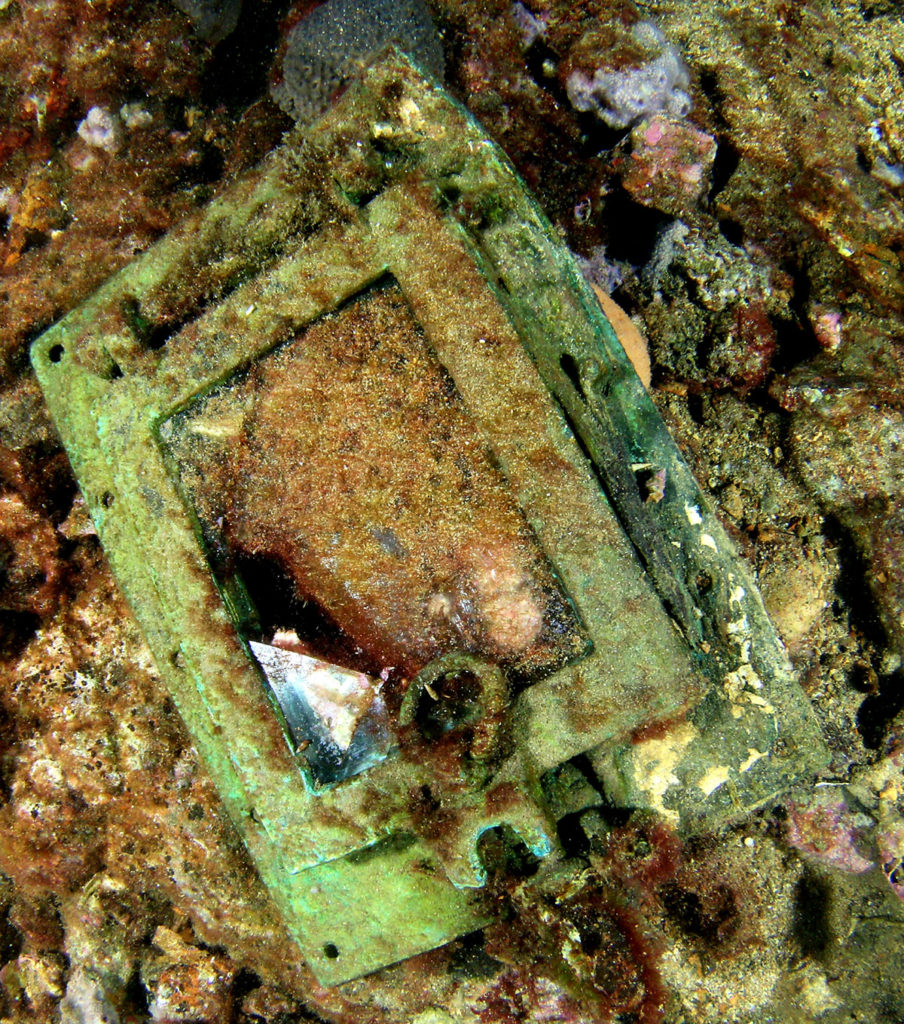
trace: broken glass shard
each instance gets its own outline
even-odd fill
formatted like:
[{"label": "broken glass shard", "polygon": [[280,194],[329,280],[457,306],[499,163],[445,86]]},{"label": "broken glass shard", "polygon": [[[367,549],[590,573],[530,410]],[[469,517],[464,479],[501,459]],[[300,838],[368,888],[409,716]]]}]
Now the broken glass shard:
[{"label": "broken glass shard", "polygon": [[282,647],[251,641],[250,647],[283,713],[296,748],[306,759],[314,780],[318,785],[329,785],[353,776],[382,761],[391,749],[392,741],[386,706],[381,695],[382,681]]}]

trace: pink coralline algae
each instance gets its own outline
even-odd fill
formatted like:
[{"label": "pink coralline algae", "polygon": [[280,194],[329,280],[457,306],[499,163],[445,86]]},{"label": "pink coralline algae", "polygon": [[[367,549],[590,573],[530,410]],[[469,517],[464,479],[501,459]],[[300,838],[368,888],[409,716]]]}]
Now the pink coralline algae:
[{"label": "pink coralline algae", "polygon": [[874,862],[863,854],[868,851],[866,836],[873,824],[868,815],[853,810],[838,789],[830,788],[817,791],[808,798],[790,802],[787,806],[788,812],[787,840],[796,849],[830,867],[856,874],[862,873],[874,866]]},{"label": "pink coralline algae", "polygon": [[716,143],[713,137],[675,119],[659,115],[638,125],[632,130],[630,154],[619,156],[613,165],[620,172],[623,187],[637,201],[677,216],[700,200],[707,190],[716,153]]},{"label": "pink coralline algae", "polygon": [[896,819],[879,828],[877,835],[877,842],[879,849],[879,859],[883,870],[892,888],[899,898],[904,899],[904,821]]},{"label": "pink coralline algae", "polygon": [[839,310],[827,307],[816,303],[809,311],[809,318],[816,339],[821,349],[831,354],[837,352],[841,346],[843,338],[842,323],[842,315]]}]

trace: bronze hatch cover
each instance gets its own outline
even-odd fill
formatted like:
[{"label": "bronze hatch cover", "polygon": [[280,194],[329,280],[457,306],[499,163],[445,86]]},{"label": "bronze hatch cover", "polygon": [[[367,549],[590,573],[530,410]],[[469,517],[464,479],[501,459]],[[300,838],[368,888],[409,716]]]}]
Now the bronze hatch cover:
[{"label": "bronze hatch cover", "polygon": [[[479,837],[500,828],[542,857],[555,848],[555,816],[575,809],[550,796],[574,757],[588,755],[611,801],[654,809],[682,829],[755,807],[823,765],[825,749],[751,578],[702,495],[566,250],[496,146],[459,106],[391,50],[314,125],[112,280],[34,344],[33,361],[107,552],[191,735],[269,890],[321,981],[335,984],[445,942],[488,921]],[[664,483],[661,501],[645,502],[642,479],[651,473]]]}]

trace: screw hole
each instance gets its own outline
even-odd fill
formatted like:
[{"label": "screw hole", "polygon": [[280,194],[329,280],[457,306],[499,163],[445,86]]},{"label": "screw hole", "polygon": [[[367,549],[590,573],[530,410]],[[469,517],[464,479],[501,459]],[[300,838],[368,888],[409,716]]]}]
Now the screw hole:
[{"label": "screw hole", "polygon": [[324,955],[330,959],[335,959],[339,957],[339,948],[333,943],[326,943],[323,948]]},{"label": "screw hole", "polygon": [[48,357],[51,362],[56,364],[61,361],[65,351],[64,346],[60,344],[56,344],[51,347],[48,352]]}]

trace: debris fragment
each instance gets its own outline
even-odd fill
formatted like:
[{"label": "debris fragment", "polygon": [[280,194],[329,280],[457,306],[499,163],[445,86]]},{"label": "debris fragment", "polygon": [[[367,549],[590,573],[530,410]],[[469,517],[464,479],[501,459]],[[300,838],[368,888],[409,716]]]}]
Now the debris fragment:
[{"label": "debris fragment", "polygon": [[606,317],[612,326],[620,343],[644,386],[649,389],[652,375],[650,357],[646,339],[631,319],[618,304],[595,283],[590,283]]},{"label": "debris fragment", "polygon": [[91,147],[102,149],[109,153],[116,153],[122,145],[122,126],[117,114],[104,107],[94,106],[88,110],[86,117],[79,124],[77,130],[80,137]]}]

